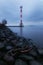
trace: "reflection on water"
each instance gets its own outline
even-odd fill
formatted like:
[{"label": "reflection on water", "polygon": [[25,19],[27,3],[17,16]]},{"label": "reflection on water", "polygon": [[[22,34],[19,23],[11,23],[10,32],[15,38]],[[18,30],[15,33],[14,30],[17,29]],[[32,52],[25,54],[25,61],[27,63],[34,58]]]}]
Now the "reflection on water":
[{"label": "reflection on water", "polygon": [[22,37],[30,38],[34,41],[35,41],[38,47],[43,47],[43,26],[26,26],[22,27],[10,27],[10,29],[14,32],[18,33],[19,36],[24,36]]},{"label": "reflection on water", "polygon": [[20,27],[20,35],[22,38],[23,34],[23,27]]}]

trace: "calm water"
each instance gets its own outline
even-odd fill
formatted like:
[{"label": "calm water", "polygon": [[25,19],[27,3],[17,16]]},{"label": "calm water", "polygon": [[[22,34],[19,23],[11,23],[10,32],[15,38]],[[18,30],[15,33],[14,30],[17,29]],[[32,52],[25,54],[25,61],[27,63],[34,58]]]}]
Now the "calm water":
[{"label": "calm water", "polygon": [[30,38],[35,42],[37,46],[43,48],[43,26],[25,26],[21,29],[23,30],[20,32],[21,28],[19,27],[10,27],[10,29],[14,32],[19,33],[17,34],[21,36],[21,32],[22,32],[22,36],[27,37],[25,38]]}]

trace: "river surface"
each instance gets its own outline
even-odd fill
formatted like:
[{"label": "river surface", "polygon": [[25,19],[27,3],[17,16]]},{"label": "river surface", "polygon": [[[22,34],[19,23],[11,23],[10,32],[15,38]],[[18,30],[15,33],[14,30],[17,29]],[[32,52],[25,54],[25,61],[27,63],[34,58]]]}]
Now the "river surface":
[{"label": "river surface", "polygon": [[25,26],[21,28],[22,27],[10,27],[11,30],[16,33],[20,36],[21,36],[32,39],[36,44],[38,47],[43,48],[43,26],[32,25],[30,26]]}]

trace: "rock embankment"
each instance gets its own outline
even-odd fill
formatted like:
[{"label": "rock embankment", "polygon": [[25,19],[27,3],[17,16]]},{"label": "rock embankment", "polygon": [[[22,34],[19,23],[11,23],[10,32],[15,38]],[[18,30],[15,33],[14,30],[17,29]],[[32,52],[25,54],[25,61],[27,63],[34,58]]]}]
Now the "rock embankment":
[{"label": "rock embankment", "polygon": [[33,40],[29,39],[28,40],[23,37],[19,37],[16,33],[14,33],[7,27],[3,25],[0,25],[0,65],[34,65],[32,64],[41,65],[43,64],[42,60],[38,60],[40,59],[40,55],[38,51],[36,46],[32,44],[34,43],[31,41]]}]

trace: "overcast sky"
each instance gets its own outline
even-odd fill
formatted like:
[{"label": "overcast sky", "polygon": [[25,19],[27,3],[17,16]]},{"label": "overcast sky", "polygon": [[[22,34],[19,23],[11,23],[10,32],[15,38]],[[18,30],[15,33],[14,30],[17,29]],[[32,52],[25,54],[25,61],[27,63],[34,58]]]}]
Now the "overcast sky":
[{"label": "overcast sky", "polygon": [[[0,21],[3,21],[1,20],[6,19],[7,20],[9,24],[14,24],[12,23],[17,24],[19,24],[20,20],[20,7],[22,4],[23,8],[23,21],[26,25],[26,23],[29,24],[29,22],[33,22],[32,23],[33,24],[37,24],[41,22],[43,22],[43,0],[0,0]],[[30,24],[31,24],[31,23],[30,23]]]}]

